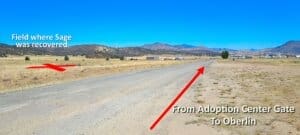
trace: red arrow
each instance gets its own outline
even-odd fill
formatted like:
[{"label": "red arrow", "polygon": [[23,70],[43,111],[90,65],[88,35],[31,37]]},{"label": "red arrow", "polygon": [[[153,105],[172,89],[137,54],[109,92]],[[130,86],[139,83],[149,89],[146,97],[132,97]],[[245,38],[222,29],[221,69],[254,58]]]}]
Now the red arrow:
[{"label": "red arrow", "polygon": [[43,66],[34,66],[26,67],[30,69],[43,68],[47,68],[52,69],[57,71],[62,72],[66,70],[66,69],[62,67],[64,67],[77,66],[74,64],[69,64],[61,65],[57,65],[46,63],[47,64],[43,64]]},{"label": "red arrow", "polygon": [[154,122],[150,127],[150,130],[153,130],[155,127],[167,113],[183,95],[195,81],[200,75],[204,73],[204,67],[200,67],[197,71],[195,75],[193,77],[185,86],[181,91],[172,101],[166,108],[162,113]]}]

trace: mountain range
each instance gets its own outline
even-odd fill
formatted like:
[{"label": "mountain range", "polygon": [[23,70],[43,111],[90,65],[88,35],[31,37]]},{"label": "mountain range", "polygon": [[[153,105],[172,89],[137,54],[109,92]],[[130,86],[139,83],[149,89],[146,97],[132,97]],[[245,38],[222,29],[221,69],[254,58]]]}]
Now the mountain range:
[{"label": "mountain range", "polygon": [[185,44],[174,45],[163,43],[158,42],[137,47],[130,47],[116,48],[98,44],[87,44],[77,45],[71,46],[67,48],[18,48],[15,46],[0,43],[0,56],[13,55],[61,55],[59,56],[68,55],[84,55],[87,57],[97,57],[101,58],[106,57],[117,58],[127,56],[133,56],[150,55],[148,54],[157,55],[163,54],[182,55],[198,55],[196,56],[207,55],[214,56],[219,55],[221,51],[226,50],[233,54],[237,54],[241,55],[243,54],[247,55],[268,54],[279,54],[277,53],[292,55],[300,55],[300,41],[292,40],[274,48],[270,48],[258,50],[253,49],[245,50],[237,50],[225,48],[209,48],[202,46],[196,46]]}]

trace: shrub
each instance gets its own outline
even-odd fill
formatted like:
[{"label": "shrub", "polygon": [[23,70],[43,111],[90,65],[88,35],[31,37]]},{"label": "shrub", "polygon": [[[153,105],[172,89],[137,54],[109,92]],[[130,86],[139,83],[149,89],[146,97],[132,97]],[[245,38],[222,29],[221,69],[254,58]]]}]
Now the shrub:
[{"label": "shrub", "polygon": [[30,57],[29,56],[25,56],[25,61],[30,61]]},{"label": "shrub", "polygon": [[107,56],[106,61],[109,61],[109,58]]},{"label": "shrub", "polygon": [[65,61],[69,61],[69,59],[68,55],[65,55],[64,58]]},{"label": "shrub", "polygon": [[120,57],[120,60],[123,61],[124,59],[124,57]]},{"label": "shrub", "polygon": [[223,59],[227,59],[229,56],[229,52],[227,51],[222,51],[221,56]]}]

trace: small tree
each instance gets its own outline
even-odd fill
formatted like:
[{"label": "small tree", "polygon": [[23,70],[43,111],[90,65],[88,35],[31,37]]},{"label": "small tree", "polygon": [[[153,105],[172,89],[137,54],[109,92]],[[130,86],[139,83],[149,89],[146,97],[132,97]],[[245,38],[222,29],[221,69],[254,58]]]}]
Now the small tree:
[{"label": "small tree", "polygon": [[30,61],[30,57],[29,56],[25,56],[25,61]]},{"label": "small tree", "polygon": [[109,58],[107,56],[106,61],[109,61]]},{"label": "small tree", "polygon": [[64,58],[65,61],[69,61],[69,59],[68,55],[65,55]]},{"label": "small tree", "polygon": [[120,59],[122,62],[124,60],[124,56],[121,56]]},{"label": "small tree", "polygon": [[227,51],[222,51],[221,56],[223,59],[228,59],[229,55],[229,52]]}]

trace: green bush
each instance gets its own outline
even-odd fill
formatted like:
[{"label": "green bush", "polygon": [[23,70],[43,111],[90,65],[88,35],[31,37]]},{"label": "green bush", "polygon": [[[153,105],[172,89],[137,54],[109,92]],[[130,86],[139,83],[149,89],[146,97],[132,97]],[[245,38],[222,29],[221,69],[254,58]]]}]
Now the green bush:
[{"label": "green bush", "polygon": [[25,56],[25,61],[30,61],[30,57],[29,56]]},{"label": "green bush", "polygon": [[227,51],[222,51],[221,56],[223,59],[228,59],[229,55],[229,52]]},{"label": "green bush", "polygon": [[69,59],[68,55],[65,55],[64,58],[65,61],[69,61]]}]

